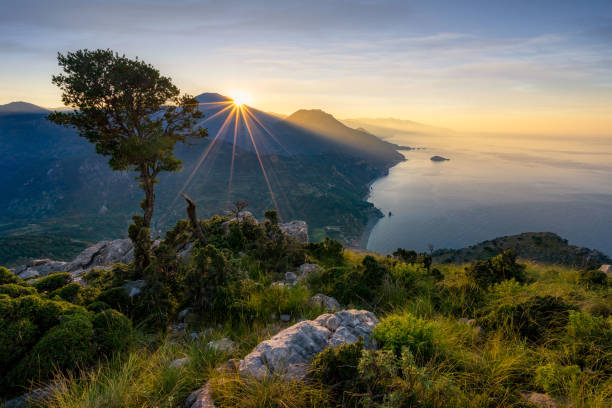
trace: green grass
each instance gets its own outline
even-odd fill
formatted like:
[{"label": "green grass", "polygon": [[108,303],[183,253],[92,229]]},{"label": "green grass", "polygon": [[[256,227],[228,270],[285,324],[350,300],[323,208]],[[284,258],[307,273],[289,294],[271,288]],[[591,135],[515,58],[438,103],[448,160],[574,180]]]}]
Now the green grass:
[{"label": "green grass", "polygon": [[[273,376],[261,381],[240,377],[236,373],[215,370],[230,358],[242,358],[259,343],[300,319],[312,319],[323,312],[308,306],[309,298],[322,288],[335,288],[348,269],[363,270],[364,255],[345,251],[342,260],[326,259],[322,262],[309,253],[307,259],[330,268],[341,266],[339,275],[322,275],[327,281],[303,283],[290,289],[269,286],[274,279],[253,257],[242,257],[240,267],[250,278],[240,297],[241,309],[249,311],[248,316],[239,314],[215,324],[206,337],[195,341],[144,334],[130,351],[115,355],[91,368],[59,374],[55,380],[58,385],[53,395],[43,406],[53,408],[92,407],[180,407],[188,394],[209,382],[218,407],[352,407],[365,406],[382,408],[417,407],[529,407],[519,393],[524,391],[549,393],[565,407],[610,407],[612,402],[612,285],[591,286],[580,283],[578,270],[537,264],[527,264],[525,282],[505,281],[486,287],[479,286],[464,273],[465,265],[434,265],[444,275],[441,280],[419,265],[409,265],[375,255],[376,262],[385,269],[372,298],[354,298],[349,306],[373,310],[384,323],[377,330],[377,339],[384,350],[364,353],[359,364],[359,373],[339,395],[336,385],[313,380],[289,381]],[[527,321],[538,329],[534,338],[523,337],[519,329],[522,319],[533,315],[516,315],[515,308],[549,307],[537,299],[557,299],[569,308],[560,328],[548,321],[545,312],[541,321]],[[207,341],[227,336],[238,344],[233,354],[214,353],[206,347]],[[169,366],[170,361],[186,356],[191,362],[178,370]],[[207,322],[194,322],[187,332],[207,329]],[[280,313],[291,314],[292,322],[282,323],[277,318]],[[509,317],[503,323],[490,321],[491,316]],[[460,318],[476,320],[472,323],[461,322]]]}]

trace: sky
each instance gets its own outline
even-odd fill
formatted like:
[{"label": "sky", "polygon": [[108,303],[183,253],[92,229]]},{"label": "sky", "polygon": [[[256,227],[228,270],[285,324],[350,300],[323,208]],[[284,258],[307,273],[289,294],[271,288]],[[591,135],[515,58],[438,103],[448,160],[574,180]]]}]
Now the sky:
[{"label": "sky", "polygon": [[51,75],[58,72],[56,54],[83,48],[107,48],[151,62],[187,93],[217,92],[228,95],[239,92],[250,95],[250,105],[268,111],[287,114],[301,108],[320,108],[340,118],[361,117],[392,117],[413,120],[458,131],[612,136],[612,0],[511,0],[312,0],[206,1],[184,0],[165,1],[157,0],[0,0],[0,104],[21,100],[47,107],[61,107],[59,90],[51,84]]}]

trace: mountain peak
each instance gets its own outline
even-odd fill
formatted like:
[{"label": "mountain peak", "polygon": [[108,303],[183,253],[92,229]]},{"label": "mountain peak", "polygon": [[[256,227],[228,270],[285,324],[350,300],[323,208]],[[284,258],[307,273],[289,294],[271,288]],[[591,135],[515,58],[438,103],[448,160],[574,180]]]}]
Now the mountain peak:
[{"label": "mountain peak", "polygon": [[49,113],[49,110],[33,104],[21,101],[16,101],[4,105],[0,105],[0,114],[10,114],[43,113]]},{"label": "mountain peak", "polygon": [[232,99],[226,96],[222,95],[218,93],[207,92],[199,95],[195,97],[196,100],[201,103],[225,102],[233,101],[232,100]]}]

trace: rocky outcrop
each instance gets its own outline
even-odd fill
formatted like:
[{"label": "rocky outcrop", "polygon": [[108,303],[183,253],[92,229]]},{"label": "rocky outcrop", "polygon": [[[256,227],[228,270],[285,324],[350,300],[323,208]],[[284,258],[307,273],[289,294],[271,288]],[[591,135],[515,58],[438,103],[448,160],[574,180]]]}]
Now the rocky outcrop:
[{"label": "rocky outcrop", "polygon": [[107,268],[116,263],[129,263],[133,261],[133,247],[130,239],[119,239],[111,241],[102,241],[84,250],[72,262],[67,262],[55,261],[48,259],[35,260],[13,270],[16,275],[23,279],[27,279],[41,277],[56,272],[68,272],[77,277],[90,270],[101,268]]},{"label": "rocky outcrop", "polygon": [[370,337],[374,326],[378,324],[378,320],[373,313],[363,310],[348,310],[329,314],[324,314],[313,320],[300,322],[280,332],[272,338],[261,343],[239,363],[238,369],[242,376],[251,376],[261,379],[270,374],[277,374],[293,379],[301,379],[306,376],[309,363],[315,356],[327,347],[357,342],[362,337],[367,348],[372,348]]},{"label": "rocky outcrop", "polygon": [[308,224],[304,221],[293,221],[286,223],[279,223],[278,225],[282,232],[294,239],[298,242],[303,243],[308,243],[309,239],[308,234]]},{"label": "rocky outcrop", "polygon": [[63,272],[67,262],[58,261],[54,261],[50,259],[36,259],[38,260],[33,260],[17,268],[13,269],[13,273],[23,279],[28,279],[40,277],[56,272]]},{"label": "rocky outcrop", "polygon": [[64,271],[69,272],[74,275],[78,275],[90,270],[100,268],[106,268],[116,263],[129,263],[133,261],[133,245],[130,239],[118,239],[111,241],[102,241],[86,249],[82,252],[71,262],[65,265]]},{"label": "rocky outcrop", "polygon": [[612,275],[612,265],[609,265],[605,264],[607,265],[602,265],[599,270],[606,273],[607,274]]},{"label": "rocky outcrop", "polygon": [[309,304],[314,307],[318,307],[332,312],[342,310],[342,307],[339,302],[335,299],[331,297],[327,296],[323,294],[316,294],[310,299]]}]

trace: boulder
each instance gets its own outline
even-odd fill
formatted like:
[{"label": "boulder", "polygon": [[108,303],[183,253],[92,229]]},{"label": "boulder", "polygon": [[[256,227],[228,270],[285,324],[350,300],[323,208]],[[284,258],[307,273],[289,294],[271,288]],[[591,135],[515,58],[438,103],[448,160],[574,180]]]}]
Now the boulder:
[{"label": "boulder", "polygon": [[118,239],[111,241],[102,241],[92,246],[87,248],[83,251],[71,262],[65,265],[64,271],[69,272],[73,275],[78,276],[93,269],[105,269],[116,263],[129,263],[133,261],[133,245],[130,239]]},{"label": "boulder", "polygon": [[308,234],[308,224],[304,221],[293,221],[286,223],[279,223],[278,225],[282,232],[294,239],[298,242],[303,243],[308,243],[309,239]]},{"label": "boulder", "polygon": [[605,264],[607,265],[602,265],[599,270],[604,272],[610,275],[612,275],[612,265],[611,265]]},{"label": "boulder", "polygon": [[215,408],[215,405],[211,395],[211,391],[210,384],[206,383],[203,387],[191,393],[186,399],[184,405],[185,408]]},{"label": "boulder", "polygon": [[560,406],[559,402],[554,398],[547,394],[540,393],[534,392],[521,392],[520,394],[525,400],[534,405],[545,408],[556,408]]},{"label": "boulder", "polygon": [[310,299],[309,304],[314,307],[324,308],[329,311],[338,311],[342,310],[342,307],[337,300],[331,297],[327,296],[323,294],[316,294]]},{"label": "boulder", "polygon": [[251,376],[261,379],[270,374],[278,374],[290,379],[302,379],[306,376],[309,363],[319,353],[328,347],[357,342],[360,337],[364,339],[364,343],[367,348],[374,348],[370,338],[372,331],[378,320],[373,313],[363,310],[347,310],[330,314],[323,314],[316,319],[303,321],[295,324],[256,346],[253,351],[240,361],[238,369],[242,376]]}]

